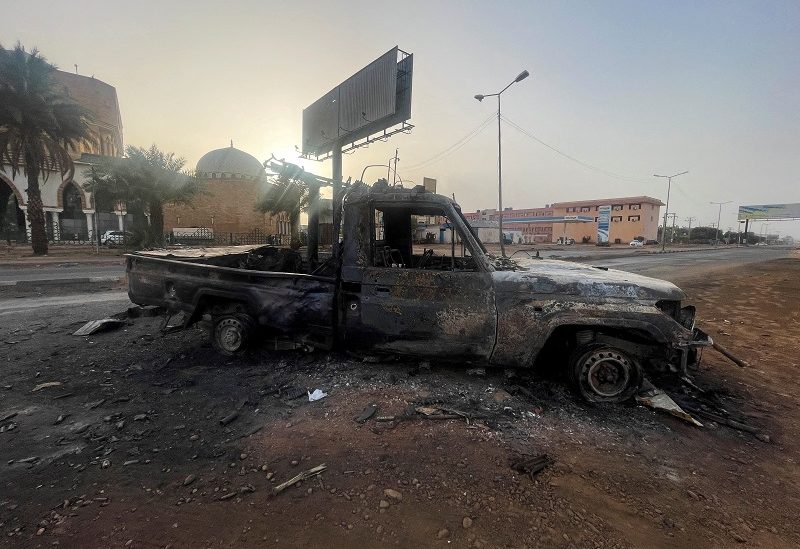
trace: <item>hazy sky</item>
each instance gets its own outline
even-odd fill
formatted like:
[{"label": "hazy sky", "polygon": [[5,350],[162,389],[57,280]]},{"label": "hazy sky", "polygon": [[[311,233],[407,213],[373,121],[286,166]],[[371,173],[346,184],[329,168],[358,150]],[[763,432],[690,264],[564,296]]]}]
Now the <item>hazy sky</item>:
[{"label": "hazy sky", "polygon": [[[674,183],[670,210],[704,225],[716,221],[717,208],[708,201],[734,201],[723,208],[722,228],[735,227],[735,209],[741,204],[800,202],[800,171],[795,164],[800,154],[800,2],[559,1],[543,2],[386,2],[151,1],[123,2],[72,0],[68,2],[4,0],[0,42],[7,48],[19,39],[28,48],[36,46],[61,69],[92,75],[115,86],[121,103],[125,144],[156,145],[186,157],[191,168],[206,151],[233,143],[262,160],[272,153],[292,159],[301,140],[301,110],[358,69],[395,45],[414,54],[413,131],[344,157],[344,174],[357,178],[365,164],[384,163],[399,148],[398,174],[420,184],[423,175],[439,179],[439,193],[455,195],[465,211],[496,206],[496,125],[490,124],[456,151],[422,165],[478,128],[497,108],[494,100],[477,103],[474,94],[497,92],[525,68],[533,75],[503,94],[503,114],[530,133],[571,156],[622,178],[584,167],[553,152],[509,126],[503,126],[504,205],[529,208],[559,201],[643,194],[666,199],[666,184],[651,174],[691,171]],[[768,229],[800,237],[800,222],[783,222]],[[307,169],[330,176],[330,163],[301,162]],[[373,180],[386,172],[373,168],[365,179]]]}]

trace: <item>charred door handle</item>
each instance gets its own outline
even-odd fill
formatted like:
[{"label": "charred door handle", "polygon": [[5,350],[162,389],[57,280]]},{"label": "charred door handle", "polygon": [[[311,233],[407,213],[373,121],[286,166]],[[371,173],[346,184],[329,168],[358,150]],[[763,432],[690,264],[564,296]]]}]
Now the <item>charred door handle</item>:
[{"label": "charred door handle", "polygon": [[390,288],[385,286],[376,286],[376,292],[384,293],[388,293],[390,292]]}]

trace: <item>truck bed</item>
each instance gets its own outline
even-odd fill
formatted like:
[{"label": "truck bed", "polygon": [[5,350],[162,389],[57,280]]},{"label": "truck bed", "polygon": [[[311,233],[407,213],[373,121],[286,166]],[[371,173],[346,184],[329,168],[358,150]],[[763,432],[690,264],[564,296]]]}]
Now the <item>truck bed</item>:
[{"label": "truck bed", "polygon": [[[138,252],[126,255],[130,301],[142,305],[159,305],[172,312],[185,311],[187,325],[201,319],[204,314],[213,314],[234,307],[240,307],[256,319],[259,325],[278,335],[287,335],[325,347],[332,343],[334,297],[336,285],[336,278],[300,272],[305,269],[296,252],[270,247],[238,246],[238,247]],[[274,270],[288,267],[291,271]]]}]

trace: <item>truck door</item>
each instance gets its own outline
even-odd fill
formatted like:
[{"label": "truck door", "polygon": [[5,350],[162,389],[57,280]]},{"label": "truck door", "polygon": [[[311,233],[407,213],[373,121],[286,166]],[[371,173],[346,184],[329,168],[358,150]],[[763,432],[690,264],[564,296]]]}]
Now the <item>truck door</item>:
[{"label": "truck door", "polygon": [[[342,270],[342,305],[344,340],[350,348],[453,359],[488,360],[494,346],[496,331],[496,308],[491,273],[473,259],[473,252],[448,220],[446,211],[427,208],[420,213],[410,206],[389,206],[373,208],[370,264],[363,267]],[[443,226],[446,245],[413,245],[413,233],[426,235],[431,224]],[[419,230],[421,216],[427,224]]]}]

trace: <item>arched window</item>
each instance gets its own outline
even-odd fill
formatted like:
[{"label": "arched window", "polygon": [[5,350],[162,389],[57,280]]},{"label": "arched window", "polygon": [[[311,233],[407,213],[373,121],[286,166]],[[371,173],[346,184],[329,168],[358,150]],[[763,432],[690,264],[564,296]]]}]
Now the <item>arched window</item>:
[{"label": "arched window", "polygon": [[83,215],[83,211],[80,192],[74,183],[75,182],[70,182],[63,190],[63,216],[72,219],[80,219]]}]

